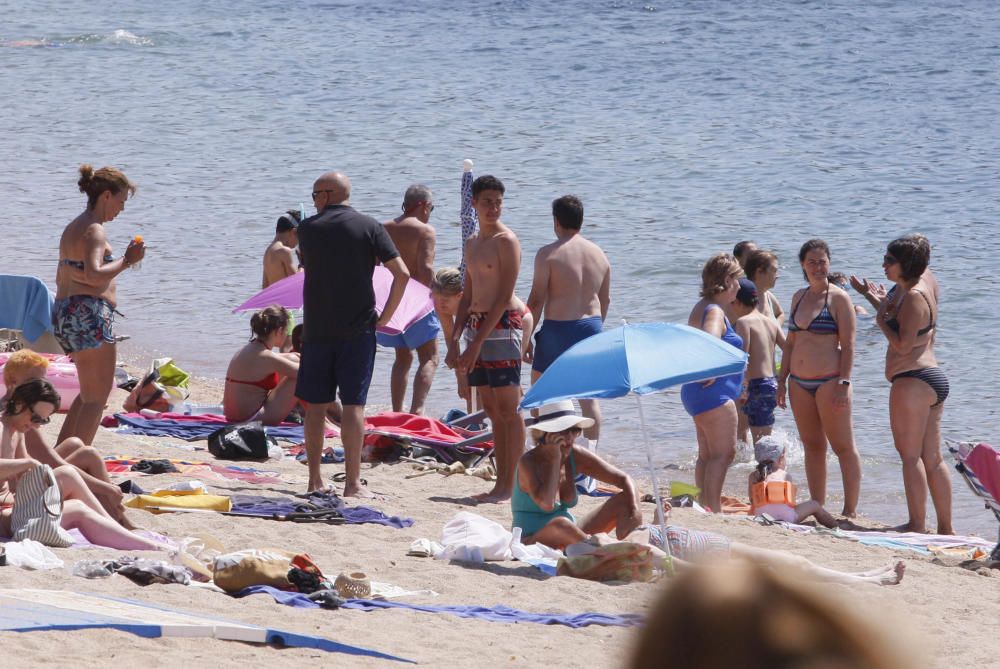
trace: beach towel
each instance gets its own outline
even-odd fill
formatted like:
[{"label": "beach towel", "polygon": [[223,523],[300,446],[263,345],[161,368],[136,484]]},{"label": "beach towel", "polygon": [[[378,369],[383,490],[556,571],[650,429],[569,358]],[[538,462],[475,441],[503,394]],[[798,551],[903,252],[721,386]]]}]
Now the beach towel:
[{"label": "beach towel", "polygon": [[388,515],[376,509],[365,506],[347,506],[337,494],[326,491],[314,491],[304,500],[290,497],[238,495],[232,495],[232,512],[235,514],[268,518],[298,513],[328,510],[338,510],[347,524],[378,524],[399,529],[410,527],[414,523],[413,519]]},{"label": "beach towel", "polygon": [[[409,437],[422,441],[446,444],[456,444],[478,434],[461,428],[454,427],[435,419],[426,416],[395,412],[385,412],[365,418],[365,432],[371,434],[379,434],[388,436]],[[478,445],[482,448],[488,448],[492,446],[492,442],[486,442]]]},{"label": "beach towel", "polygon": [[[170,459],[169,461],[176,469],[178,474],[191,476],[199,478],[213,478],[237,480],[247,483],[260,484],[283,483],[277,472],[260,470],[242,466],[230,465],[223,465],[215,463]],[[105,468],[111,474],[129,474],[142,475],[144,474],[131,468],[142,460],[135,458],[131,458],[123,456],[110,456],[105,458]]]},{"label": "beach towel", "polygon": [[33,342],[46,332],[52,330],[52,310],[54,299],[52,294],[42,280],[32,276],[0,275],[0,328],[8,328],[22,331],[26,340]]},{"label": "beach towel", "polygon": [[[138,413],[116,413],[113,417],[119,427],[118,433],[173,437],[186,441],[207,440],[210,435],[220,428],[231,424],[222,416],[214,414],[203,414],[193,415],[165,412],[154,418],[148,418]],[[304,426],[283,422],[280,426],[266,427],[267,434],[275,439],[293,442],[304,442]],[[326,432],[326,437],[339,436],[339,430],[331,429]],[[113,427],[110,423],[107,419],[101,423],[106,427]]]},{"label": "beach towel", "polygon": [[[228,496],[206,494],[201,489],[186,491],[161,490],[148,494],[137,495],[123,504],[130,508],[145,509],[149,507],[165,507],[229,512],[232,508],[232,502]],[[148,509],[153,513],[160,513],[158,510]]]},{"label": "beach towel", "polygon": [[[576,614],[546,613],[534,613],[499,605],[491,607],[475,606],[450,606],[420,605],[380,600],[358,599],[348,599],[341,608],[369,611],[384,609],[402,609],[428,613],[441,613],[466,618],[472,618],[494,622],[517,623],[531,623],[547,625],[562,625],[576,629],[593,625],[627,627],[640,625],[643,621],[641,616],[634,614],[609,614],[592,612]],[[286,592],[269,586],[253,586],[231,594],[235,597],[240,598],[256,594],[268,594],[278,603],[299,608],[320,608],[320,604],[301,593]]]},{"label": "beach towel", "polygon": [[988,445],[980,443],[973,447],[964,462],[974,473],[980,483],[996,502],[1000,503],[1000,452]]}]

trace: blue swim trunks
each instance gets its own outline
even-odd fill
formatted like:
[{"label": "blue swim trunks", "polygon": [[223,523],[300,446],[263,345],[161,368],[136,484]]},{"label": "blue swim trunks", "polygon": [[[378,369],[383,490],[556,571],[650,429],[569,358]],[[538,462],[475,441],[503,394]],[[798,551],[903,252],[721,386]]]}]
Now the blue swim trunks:
[{"label": "blue swim trunks", "polygon": [[773,425],[775,421],[774,412],[776,406],[777,382],[775,377],[765,377],[748,380],[748,397],[742,409],[747,416],[749,427],[765,427]]},{"label": "blue swim trunks", "polygon": [[75,295],[57,300],[53,303],[52,320],[54,335],[62,348],[67,354],[79,351],[98,348],[105,343],[115,344],[113,332],[114,309],[108,301],[98,297],[87,295]]},{"label": "blue swim trunks", "polygon": [[578,320],[568,321],[553,320],[546,318],[535,336],[535,348],[532,366],[533,371],[542,373],[564,352],[580,341],[601,332],[603,328],[603,322],[599,315]]},{"label": "blue swim trunks", "polygon": [[403,348],[413,350],[430,341],[436,339],[441,330],[440,322],[435,311],[432,310],[429,314],[417,321],[402,333],[394,335],[377,332],[376,337],[379,345],[392,348]]}]

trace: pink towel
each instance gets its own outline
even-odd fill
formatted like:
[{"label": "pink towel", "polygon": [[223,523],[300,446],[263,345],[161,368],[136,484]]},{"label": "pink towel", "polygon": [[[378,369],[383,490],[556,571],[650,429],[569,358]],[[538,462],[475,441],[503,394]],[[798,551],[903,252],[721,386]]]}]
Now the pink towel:
[{"label": "pink towel", "polygon": [[1000,453],[994,447],[981,442],[974,447],[964,461],[968,468],[974,472],[976,477],[996,502],[1000,503]]}]

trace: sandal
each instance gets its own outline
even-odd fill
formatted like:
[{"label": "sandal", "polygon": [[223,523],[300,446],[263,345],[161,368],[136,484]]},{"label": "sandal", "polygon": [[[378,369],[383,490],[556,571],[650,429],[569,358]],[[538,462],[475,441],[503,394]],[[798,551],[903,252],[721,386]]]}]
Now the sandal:
[{"label": "sandal", "polygon": [[[346,482],[346,472],[341,472],[334,474],[330,479],[337,483],[342,483]],[[362,485],[367,487],[368,483],[367,479],[361,478],[360,480]]]}]

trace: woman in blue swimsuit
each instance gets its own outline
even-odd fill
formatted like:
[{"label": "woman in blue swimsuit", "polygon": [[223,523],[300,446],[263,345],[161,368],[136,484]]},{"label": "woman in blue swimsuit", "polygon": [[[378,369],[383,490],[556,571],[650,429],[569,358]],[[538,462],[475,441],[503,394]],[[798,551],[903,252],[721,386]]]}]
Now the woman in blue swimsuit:
[{"label": "woman in blue swimsuit", "polygon": [[899,528],[904,531],[926,532],[926,504],[929,491],[935,509],[938,534],[953,534],[951,506],[952,500],[949,473],[940,453],[940,428],[945,400],[949,392],[948,379],[938,366],[933,346],[938,310],[936,290],[924,277],[930,258],[930,246],[925,238],[911,236],[897,239],[889,244],[883,260],[883,268],[887,279],[895,284],[895,289],[880,302],[876,322],[888,341],[886,357],[886,377],[890,382],[890,422],[895,446],[902,460],[903,479],[909,516],[908,522]]},{"label": "woman in blue swimsuit", "polygon": [[[583,430],[592,426],[595,420],[578,415],[571,400],[542,406],[539,412],[539,421],[531,427],[531,436],[536,445],[519,459],[511,503],[514,527],[522,529],[522,540],[524,544],[539,543],[562,550],[567,545],[582,541],[592,534],[616,532],[617,539],[622,540],[643,522],[634,483],[628,475],[603,460],[588,449],[574,443]],[[620,488],[621,492],[609,497],[604,504],[578,523],[570,511],[578,502],[576,479],[579,473]]]},{"label": "woman in blue swimsuit", "polygon": [[[680,392],[683,405],[695,423],[698,445],[695,475],[696,484],[702,491],[699,500],[702,505],[714,511],[721,510],[721,495],[727,470],[735,455],[738,417],[735,402],[740,397],[743,372],[706,381],[685,384]],[[688,325],[702,330],[742,350],[743,340],[734,330],[726,314],[737,294],[743,271],[734,256],[721,252],[709,259],[703,267],[701,298],[689,315]]]},{"label": "woman in blue swimsuit", "polygon": [[135,192],[135,187],[122,172],[112,167],[105,167],[95,170],[88,164],[80,167],[79,190],[87,195],[87,208],[65,228],[60,239],[56,281],[57,289],[52,316],[55,337],[77,366],[81,392],[72,404],[59,435],[57,444],[75,436],[88,445],[92,443],[113,384],[116,361],[116,342],[113,331],[114,315],[117,311],[116,277],[127,268],[142,260],[146,251],[142,242],[131,242],[121,257],[115,258],[106,237],[104,224],[116,218],[124,209],[129,195]]},{"label": "woman in blue swimsuit", "polygon": [[800,248],[799,259],[808,286],[793,295],[788,323],[788,331],[777,392],[778,406],[785,408],[786,387],[804,451],[806,475],[811,498],[825,505],[827,474],[826,465],[827,443],[832,448],[840,463],[844,493],[843,516],[855,517],[860,492],[861,462],[854,442],[851,414],[851,374],[853,366],[856,325],[856,314],[848,293],[829,282],[830,251],[824,240],[812,239]]}]

